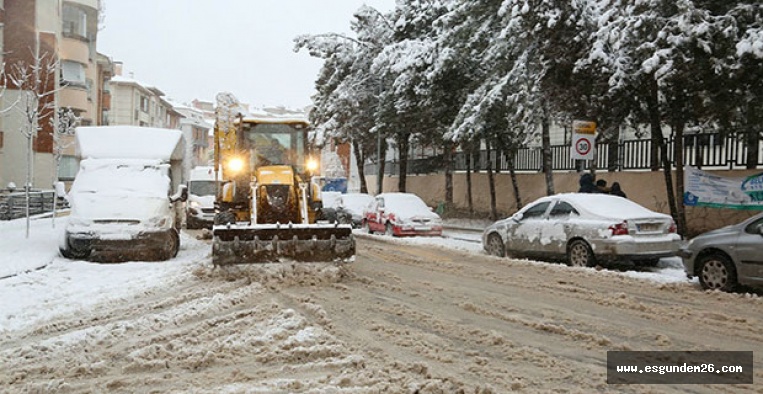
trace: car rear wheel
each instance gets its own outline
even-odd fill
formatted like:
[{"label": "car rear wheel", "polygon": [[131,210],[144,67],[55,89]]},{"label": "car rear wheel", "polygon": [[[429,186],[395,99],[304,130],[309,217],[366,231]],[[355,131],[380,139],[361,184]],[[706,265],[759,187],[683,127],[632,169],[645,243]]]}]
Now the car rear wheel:
[{"label": "car rear wheel", "polygon": [[728,257],[722,254],[714,253],[700,258],[698,266],[698,275],[701,286],[705,289],[714,290],[720,290],[728,292],[733,291],[737,284],[737,279],[734,265]]},{"label": "car rear wheel", "polygon": [[574,240],[568,247],[568,262],[570,266],[581,267],[591,267],[595,265],[595,258],[590,246],[586,241],[580,240]]},{"label": "car rear wheel", "polygon": [[385,228],[385,235],[390,236],[394,236],[394,230],[393,225],[389,222],[387,222]]},{"label": "car rear wheel", "polygon": [[505,251],[504,244],[501,238],[498,234],[492,234],[488,237],[487,244],[487,250],[490,255],[500,257],[505,257]]}]

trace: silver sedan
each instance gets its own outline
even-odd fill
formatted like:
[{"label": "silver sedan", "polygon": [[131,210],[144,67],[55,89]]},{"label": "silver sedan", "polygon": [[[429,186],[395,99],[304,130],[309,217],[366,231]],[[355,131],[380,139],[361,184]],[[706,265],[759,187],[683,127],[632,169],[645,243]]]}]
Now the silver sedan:
[{"label": "silver sedan", "polygon": [[688,278],[699,277],[700,285],[705,289],[732,291],[740,284],[754,286],[763,286],[763,214],[759,214],[738,224],[707,232],[690,240],[680,252]]},{"label": "silver sedan", "polygon": [[569,193],[543,197],[526,206],[511,217],[495,222],[484,231],[482,239],[483,247],[489,254],[500,256],[528,257],[549,260],[562,260],[573,266],[594,266],[603,262],[627,260],[643,265],[655,265],[661,257],[675,256],[680,246],[681,238],[676,232],[675,224],[670,216],[652,211],[636,203],[622,197],[600,194]]}]

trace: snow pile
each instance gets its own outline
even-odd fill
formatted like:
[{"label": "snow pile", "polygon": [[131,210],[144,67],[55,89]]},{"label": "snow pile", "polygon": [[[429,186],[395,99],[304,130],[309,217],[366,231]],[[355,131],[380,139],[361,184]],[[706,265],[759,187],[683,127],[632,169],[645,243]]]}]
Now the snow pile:
[{"label": "snow pile", "polygon": [[[39,269],[51,263],[58,254],[58,239],[55,229],[62,229],[66,224],[67,220],[63,218],[57,218],[54,229],[50,218],[44,219],[38,217],[30,221],[30,237],[25,239],[25,219],[20,219],[9,221],[0,221],[0,278],[5,278],[10,276]],[[0,297],[0,303],[6,303],[15,298]]]},{"label": "snow pile", "polygon": [[76,132],[78,158],[118,158],[151,159],[166,161],[182,159],[184,154],[184,141],[179,130],[131,126],[94,126],[90,127],[77,127]]}]

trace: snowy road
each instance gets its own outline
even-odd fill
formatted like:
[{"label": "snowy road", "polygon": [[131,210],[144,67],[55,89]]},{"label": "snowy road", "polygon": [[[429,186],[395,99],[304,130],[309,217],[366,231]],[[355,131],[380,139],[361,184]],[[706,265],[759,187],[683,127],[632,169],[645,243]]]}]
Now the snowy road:
[{"label": "snowy road", "polygon": [[[85,296],[93,300],[85,303],[74,294],[65,294],[26,308],[59,308],[59,314],[15,310],[16,318],[34,317],[33,323],[7,325],[0,332],[0,392],[173,392],[210,393],[293,392],[316,393],[480,392],[484,393],[565,391],[570,392],[751,392],[760,389],[748,386],[606,386],[606,350],[759,350],[763,342],[763,299],[757,296],[701,292],[695,284],[592,269],[575,269],[559,265],[495,258],[478,253],[480,245],[466,242],[456,246],[453,240],[408,239],[391,241],[381,236],[359,236],[357,261],[345,267],[321,264],[245,266],[211,270],[206,244],[186,237],[180,256],[171,262],[154,264],[94,265],[59,260],[42,270],[0,282],[0,289],[9,297],[13,289],[45,291],[41,283],[63,292],[63,285],[51,286],[51,279],[66,277],[74,287],[88,288],[80,279],[103,283],[93,277],[114,275],[112,298],[105,286]],[[763,354],[755,353],[756,381],[763,379]],[[134,267],[141,267],[155,279],[140,277]]]}]

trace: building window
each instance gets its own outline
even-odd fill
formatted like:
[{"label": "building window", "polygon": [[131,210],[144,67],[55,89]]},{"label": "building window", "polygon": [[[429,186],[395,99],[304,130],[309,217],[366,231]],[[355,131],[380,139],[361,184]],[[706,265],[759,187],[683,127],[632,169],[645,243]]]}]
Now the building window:
[{"label": "building window", "polygon": [[87,15],[84,10],[67,4],[63,4],[63,13],[62,17],[63,21],[63,35],[70,37],[74,37],[83,39],[87,39]]},{"label": "building window", "polygon": [[3,136],[4,132],[2,131],[0,131],[0,149],[4,148],[3,147]]},{"label": "building window", "polygon": [[81,63],[65,60],[61,62],[62,77],[61,75],[61,84],[65,86],[69,86],[73,85],[76,86],[87,87],[85,72],[85,66]]},{"label": "building window", "polygon": [[145,96],[140,96],[140,108],[142,112],[148,113],[149,111],[149,101],[147,97]]},{"label": "building window", "polygon": [[60,160],[59,165],[58,172],[58,176],[59,180],[64,181],[70,181],[74,179],[77,173],[78,169],[77,161],[75,156],[69,155],[63,155]]}]

